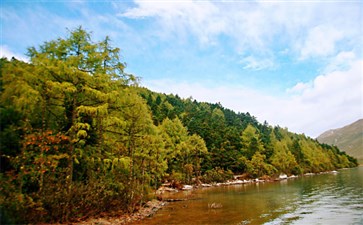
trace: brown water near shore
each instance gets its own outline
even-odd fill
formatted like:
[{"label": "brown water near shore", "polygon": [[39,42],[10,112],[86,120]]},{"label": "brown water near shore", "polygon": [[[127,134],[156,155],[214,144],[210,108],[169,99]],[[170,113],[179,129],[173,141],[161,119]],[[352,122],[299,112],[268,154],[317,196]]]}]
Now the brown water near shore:
[{"label": "brown water near shore", "polygon": [[[336,174],[325,174],[313,176],[300,177],[300,178],[269,183],[256,183],[228,186],[205,188],[197,190],[186,191],[173,194],[173,198],[190,199],[186,201],[171,202],[158,211],[153,217],[138,221],[132,224],[250,224],[363,224],[363,167],[359,167],[351,169],[341,170]],[[222,207],[210,207],[213,203],[217,206]]]}]

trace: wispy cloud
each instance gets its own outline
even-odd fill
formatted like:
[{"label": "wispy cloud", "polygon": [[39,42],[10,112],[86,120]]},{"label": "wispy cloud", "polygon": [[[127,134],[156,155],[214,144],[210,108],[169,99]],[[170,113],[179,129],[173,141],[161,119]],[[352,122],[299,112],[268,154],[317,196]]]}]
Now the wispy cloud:
[{"label": "wispy cloud", "polygon": [[363,77],[362,72],[363,60],[356,60],[349,63],[349,68],[345,70],[336,71],[318,76],[313,80],[306,83],[301,82],[290,88],[286,96],[277,96],[272,93],[265,92],[240,85],[235,85],[211,87],[206,84],[175,81],[177,80],[155,80],[145,81],[144,85],[155,91],[167,93],[173,93],[186,98],[190,96],[200,101],[213,102],[221,102],[225,107],[233,109],[240,112],[249,112],[256,116],[261,122],[265,120],[274,125],[286,126],[292,131],[306,134],[315,137],[324,131],[328,129],[345,125],[358,119],[363,117],[363,107]]},{"label": "wispy cloud", "polygon": [[294,86],[292,87],[287,89],[286,92],[289,94],[300,94],[306,90],[312,87],[312,82],[305,83],[303,82],[299,82]]},{"label": "wispy cloud", "polygon": [[[359,24],[357,20],[362,19],[357,2],[332,4],[321,2],[247,2],[219,2],[190,0],[186,1],[156,3],[151,1],[135,1],[136,6],[125,11],[121,16],[136,19],[155,18],[164,34],[181,34],[189,32],[197,37],[201,44],[215,44],[219,37],[225,35],[231,38],[234,43],[235,51],[242,53],[248,52],[256,58],[266,59],[274,49],[282,45],[288,46],[295,51],[297,58],[306,59],[317,56],[330,56],[340,51],[338,48],[352,48],[352,41],[359,41]],[[342,45],[342,41],[347,41],[346,45]]]},{"label": "wispy cloud", "polygon": [[275,68],[276,66],[272,59],[268,58],[264,59],[259,59],[253,56],[248,56],[244,58],[239,62],[243,65],[244,70],[245,69],[254,70],[266,70]]},{"label": "wispy cloud", "polygon": [[350,63],[356,59],[357,57],[360,58],[352,51],[342,51],[344,52],[339,52],[336,56],[332,57],[329,58],[328,63],[324,70],[324,73],[329,73],[334,71],[341,70],[349,69],[349,67]]},{"label": "wispy cloud", "polygon": [[192,96],[201,101],[220,102],[226,107],[243,112],[249,111],[260,120],[288,127],[295,132],[304,132],[313,136],[326,129],[343,125],[358,117],[362,117],[362,42],[362,6],[360,1],[340,2],[336,1],[208,1],[208,0],[156,1],[137,0],[133,2],[127,1],[63,1],[54,3],[32,2],[7,2],[1,6],[3,12],[0,16],[2,31],[1,55],[20,58],[29,46],[37,46],[45,41],[66,36],[66,28],[74,28],[80,25],[93,33],[94,41],[109,35],[113,41],[114,46],[120,47],[128,65],[127,71],[143,77],[143,84],[155,91],[178,94],[184,97]]},{"label": "wispy cloud", "polygon": [[29,61],[29,59],[23,55],[22,54],[18,54],[11,51],[8,47],[4,45],[0,45],[0,58],[8,58],[6,59],[11,60],[13,57],[19,60],[21,60],[27,62]]},{"label": "wispy cloud", "polygon": [[219,17],[220,9],[212,3],[208,1],[198,1],[187,0],[183,1],[156,3],[152,1],[134,1],[138,6],[134,8],[130,8],[126,12],[119,14],[121,16],[136,19],[143,19],[148,17],[152,17],[156,18],[158,23],[164,34],[171,35],[177,34],[180,35],[187,32],[194,33],[202,44],[209,43],[214,36],[222,33],[225,29],[226,24]]},{"label": "wispy cloud", "polygon": [[338,30],[331,26],[317,26],[312,28],[308,32],[307,36],[301,48],[301,58],[304,59],[310,57],[323,56],[328,56],[336,52],[336,43],[344,38],[343,30]]}]

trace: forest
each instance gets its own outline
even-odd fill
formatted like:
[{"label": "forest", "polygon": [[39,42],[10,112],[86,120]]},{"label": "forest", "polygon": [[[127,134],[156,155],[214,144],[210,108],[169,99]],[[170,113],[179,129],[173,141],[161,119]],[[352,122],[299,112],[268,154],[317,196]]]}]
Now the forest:
[{"label": "forest", "polygon": [[220,182],[230,179],[233,174],[243,174],[251,179],[265,176],[274,177],[282,173],[297,175],[357,166],[357,160],[334,146],[323,144],[303,134],[296,134],[278,126],[270,126],[266,121],[262,123],[248,113],[235,112],[220,105],[196,101],[191,98],[183,99],[176,95],[157,93],[140,86],[140,79],[136,76],[125,72],[126,63],[121,61],[120,49],[112,46],[110,38],[106,37],[101,41],[94,41],[90,32],[80,27],[69,31],[67,37],[45,42],[37,47],[30,47],[27,51],[29,62],[3,58],[0,61],[0,140],[1,180],[0,195],[1,224],[10,223],[66,222],[106,212],[133,212],[152,197],[155,190],[166,180],[172,180],[177,184],[194,184]]}]

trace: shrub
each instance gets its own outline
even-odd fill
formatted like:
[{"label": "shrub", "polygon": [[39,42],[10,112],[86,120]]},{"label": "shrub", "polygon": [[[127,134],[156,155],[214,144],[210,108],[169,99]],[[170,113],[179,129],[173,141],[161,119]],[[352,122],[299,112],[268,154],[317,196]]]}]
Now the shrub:
[{"label": "shrub", "polygon": [[232,171],[228,170],[226,171],[218,167],[210,170],[206,171],[202,178],[202,181],[205,183],[224,182],[233,178],[233,174]]},{"label": "shrub", "polygon": [[178,172],[173,171],[171,175],[169,176],[168,180],[170,181],[171,185],[171,187],[176,189],[180,189],[184,186],[182,184],[183,178],[183,174]]}]

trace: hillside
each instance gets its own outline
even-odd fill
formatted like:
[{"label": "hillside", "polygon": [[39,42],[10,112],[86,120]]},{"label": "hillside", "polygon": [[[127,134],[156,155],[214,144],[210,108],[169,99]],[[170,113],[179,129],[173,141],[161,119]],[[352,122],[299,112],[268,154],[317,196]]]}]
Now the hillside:
[{"label": "hillside", "polygon": [[149,199],[157,188],[166,180],[172,181],[172,187],[179,187],[183,184],[194,184],[220,182],[233,178],[233,174],[242,174],[246,177],[256,178],[269,176],[273,178],[283,173],[289,175],[293,174],[314,173],[357,166],[357,160],[336,148],[301,134],[296,134],[278,126],[272,127],[266,122],[260,123],[252,114],[236,112],[225,108],[219,103],[214,104],[196,101],[191,98],[183,99],[176,95],[166,95],[139,87],[138,78],[123,71],[126,65],[120,62],[119,49],[110,46],[108,38],[101,42],[93,42],[90,35],[80,27],[69,33],[69,38],[46,42],[38,48],[29,48],[30,63],[16,60],[0,59],[0,181],[2,185],[0,196],[1,224],[64,223],[102,214],[106,212],[134,212]]},{"label": "hillside", "polygon": [[363,161],[363,118],[351,124],[341,128],[329,130],[322,134],[317,138],[319,142],[338,146],[341,150],[346,152],[348,154],[357,158],[362,165]]}]

